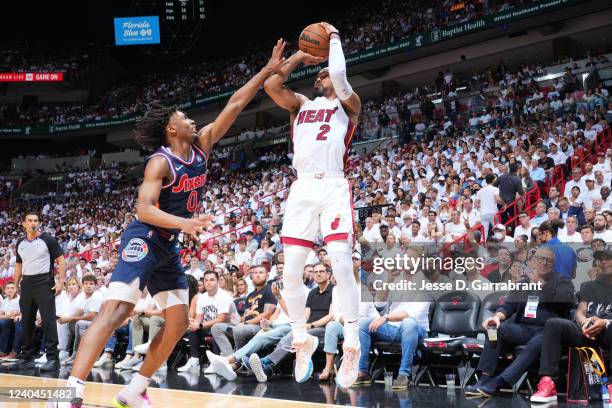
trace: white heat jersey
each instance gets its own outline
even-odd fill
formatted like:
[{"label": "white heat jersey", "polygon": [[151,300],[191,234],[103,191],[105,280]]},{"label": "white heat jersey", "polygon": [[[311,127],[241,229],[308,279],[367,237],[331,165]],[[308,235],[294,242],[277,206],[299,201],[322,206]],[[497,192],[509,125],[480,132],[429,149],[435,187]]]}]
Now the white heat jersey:
[{"label": "white heat jersey", "polygon": [[331,100],[324,97],[318,97],[315,99],[304,103],[294,121],[292,129],[293,151],[294,149],[293,166],[297,172],[316,172],[343,173],[355,127],[350,121],[338,98]]}]

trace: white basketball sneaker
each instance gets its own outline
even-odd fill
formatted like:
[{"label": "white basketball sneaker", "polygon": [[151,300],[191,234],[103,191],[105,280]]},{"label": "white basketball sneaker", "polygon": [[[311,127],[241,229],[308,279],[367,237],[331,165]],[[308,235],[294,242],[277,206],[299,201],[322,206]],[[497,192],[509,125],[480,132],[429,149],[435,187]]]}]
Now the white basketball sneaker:
[{"label": "white basketball sneaker", "polygon": [[308,334],[305,342],[301,344],[296,344],[292,345],[292,349],[296,352],[296,357],[294,375],[297,382],[302,383],[306,381],[311,377],[313,370],[312,356],[318,347],[319,341],[317,337]]},{"label": "white basketball sneaker", "polygon": [[360,357],[360,347],[343,347],[343,355],[341,364],[336,377],[336,382],[339,387],[348,388],[355,382],[358,376],[358,364]]}]

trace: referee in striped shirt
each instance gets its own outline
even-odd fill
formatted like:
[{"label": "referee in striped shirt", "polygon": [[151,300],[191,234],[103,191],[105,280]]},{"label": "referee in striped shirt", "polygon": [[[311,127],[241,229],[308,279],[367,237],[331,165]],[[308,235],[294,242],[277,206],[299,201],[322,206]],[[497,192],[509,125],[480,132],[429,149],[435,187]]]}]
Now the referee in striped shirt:
[{"label": "referee in striped shirt", "polygon": [[[33,212],[27,212],[24,216],[23,227],[27,236],[17,242],[17,256],[15,272],[15,281],[17,285],[21,284],[20,305],[22,316],[22,325],[21,340],[22,352],[19,361],[8,368],[17,370],[34,368],[38,345],[34,340],[35,323],[37,310],[40,312],[46,349],[47,362],[40,367],[40,371],[51,371],[59,369],[58,342],[58,337],[56,320],[55,297],[62,292],[65,275],[65,262],[62,250],[57,241],[50,234],[39,232],[39,219],[37,214]],[[53,272],[55,260],[59,268],[59,280],[55,285]]]}]

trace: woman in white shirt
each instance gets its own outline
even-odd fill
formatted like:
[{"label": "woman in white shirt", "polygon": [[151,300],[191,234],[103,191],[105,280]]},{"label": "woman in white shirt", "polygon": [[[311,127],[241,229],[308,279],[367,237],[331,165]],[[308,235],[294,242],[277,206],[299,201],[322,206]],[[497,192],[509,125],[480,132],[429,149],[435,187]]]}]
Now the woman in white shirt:
[{"label": "woman in white shirt", "polygon": [[[15,358],[19,350],[20,346],[21,320],[21,314],[19,304],[19,296],[17,293],[17,288],[15,284],[11,282],[6,284],[5,289],[5,298],[0,303],[0,358]],[[9,342],[12,334],[13,341]]]},{"label": "woman in white shirt", "polygon": [[[82,292],[82,285],[80,280],[76,277],[72,276],[65,283],[66,290],[55,298],[56,306],[56,315],[59,317],[75,315],[77,311],[82,308],[84,300],[84,296],[79,296]],[[68,345],[70,338],[69,323],[65,323],[63,324],[58,322],[57,326],[59,341],[58,348],[60,351],[60,361],[68,358]]]}]

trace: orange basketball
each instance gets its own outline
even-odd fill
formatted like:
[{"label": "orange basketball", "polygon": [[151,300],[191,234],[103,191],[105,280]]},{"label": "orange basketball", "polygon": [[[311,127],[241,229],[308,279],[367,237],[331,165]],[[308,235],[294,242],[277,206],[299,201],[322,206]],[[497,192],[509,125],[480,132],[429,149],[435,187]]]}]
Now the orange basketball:
[{"label": "orange basketball", "polygon": [[308,26],[300,33],[298,46],[300,50],[317,57],[327,57],[329,53],[329,39],[324,27],[320,23],[315,23]]}]

